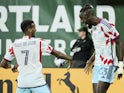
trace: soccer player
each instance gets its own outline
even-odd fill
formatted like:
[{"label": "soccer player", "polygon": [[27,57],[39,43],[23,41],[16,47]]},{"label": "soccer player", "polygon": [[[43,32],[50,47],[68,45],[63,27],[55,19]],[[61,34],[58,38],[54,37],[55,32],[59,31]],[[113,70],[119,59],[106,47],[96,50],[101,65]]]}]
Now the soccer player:
[{"label": "soccer player", "polygon": [[[109,21],[105,19],[101,19],[94,15],[94,13],[92,5],[86,4],[80,11],[80,15],[79,15],[82,22],[86,24],[88,28],[88,30],[91,34],[93,40],[95,51],[95,52],[89,60],[88,61],[85,70],[86,73],[89,72],[89,71],[92,66],[92,65],[94,61],[93,75],[92,79],[93,87],[93,92],[96,93],[106,93],[111,83],[113,83],[114,78],[115,74],[115,71],[118,67],[118,78],[120,79],[122,77],[123,67],[123,54],[122,43],[120,39],[120,36],[118,32],[115,27],[115,25],[110,22]],[[116,43],[118,45],[119,59],[119,64],[118,62],[118,58],[117,60],[115,47]]]},{"label": "soccer player", "polygon": [[31,20],[24,20],[21,24],[21,28],[24,34],[25,35],[21,38],[15,41],[10,47],[4,57],[1,63],[0,62],[0,67],[9,68],[10,68],[10,65],[6,63],[9,62],[11,62],[15,57],[17,61],[16,69],[18,66],[18,73],[19,71],[18,80],[18,84],[17,93],[32,93],[30,92],[37,93],[51,93],[47,85],[43,75],[41,72],[42,72],[42,53],[48,53],[53,55],[59,58],[65,59],[69,61],[73,60],[72,59],[64,54],[60,52],[55,50],[42,39],[40,38],[35,38],[35,31],[36,33],[35,23]]}]

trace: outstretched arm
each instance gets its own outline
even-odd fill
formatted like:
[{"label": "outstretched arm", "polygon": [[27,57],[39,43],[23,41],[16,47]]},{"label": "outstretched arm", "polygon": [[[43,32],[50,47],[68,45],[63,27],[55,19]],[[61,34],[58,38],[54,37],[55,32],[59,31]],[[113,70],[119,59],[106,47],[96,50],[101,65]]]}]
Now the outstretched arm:
[{"label": "outstretched arm", "polygon": [[64,59],[70,61],[72,61],[72,58],[56,50],[53,50],[51,54],[59,58]]}]

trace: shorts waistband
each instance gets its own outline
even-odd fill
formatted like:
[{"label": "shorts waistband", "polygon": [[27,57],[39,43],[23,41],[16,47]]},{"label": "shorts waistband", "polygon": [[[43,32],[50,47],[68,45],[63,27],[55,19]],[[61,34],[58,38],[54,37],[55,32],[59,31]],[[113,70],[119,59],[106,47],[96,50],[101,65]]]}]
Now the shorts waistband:
[{"label": "shorts waistband", "polygon": [[23,89],[34,88],[42,87],[49,84],[46,84],[48,83],[45,84],[40,86],[32,87],[19,87],[17,88]]}]

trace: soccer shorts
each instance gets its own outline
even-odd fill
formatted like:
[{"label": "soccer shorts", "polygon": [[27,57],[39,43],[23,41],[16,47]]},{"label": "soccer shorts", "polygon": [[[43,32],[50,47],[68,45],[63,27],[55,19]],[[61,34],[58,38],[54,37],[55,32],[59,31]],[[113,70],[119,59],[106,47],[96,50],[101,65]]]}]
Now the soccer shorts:
[{"label": "soccer shorts", "polygon": [[15,93],[51,93],[49,88],[48,85],[44,85],[44,86],[32,88],[17,88],[17,92]]},{"label": "soccer shorts", "polygon": [[109,83],[113,83],[115,75],[116,75],[116,72],[114,72],[115,68],[115,66],[114,65],[108,66],[105,65],[101,66],[94,66],[93,70],[92,83],[98,83],[100,81]]}]

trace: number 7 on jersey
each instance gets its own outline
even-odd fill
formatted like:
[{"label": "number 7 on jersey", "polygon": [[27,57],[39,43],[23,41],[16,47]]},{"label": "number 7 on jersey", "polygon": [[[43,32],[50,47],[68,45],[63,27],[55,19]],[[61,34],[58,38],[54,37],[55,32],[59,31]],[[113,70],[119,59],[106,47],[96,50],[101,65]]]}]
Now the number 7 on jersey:
[{"label": "number 7 on jersey", "polygon": [[25,54],[25,60],[24,65],[27,65],[28,63],[29,51],[30,50],[22,50],[21,53],[24,54]]}]

